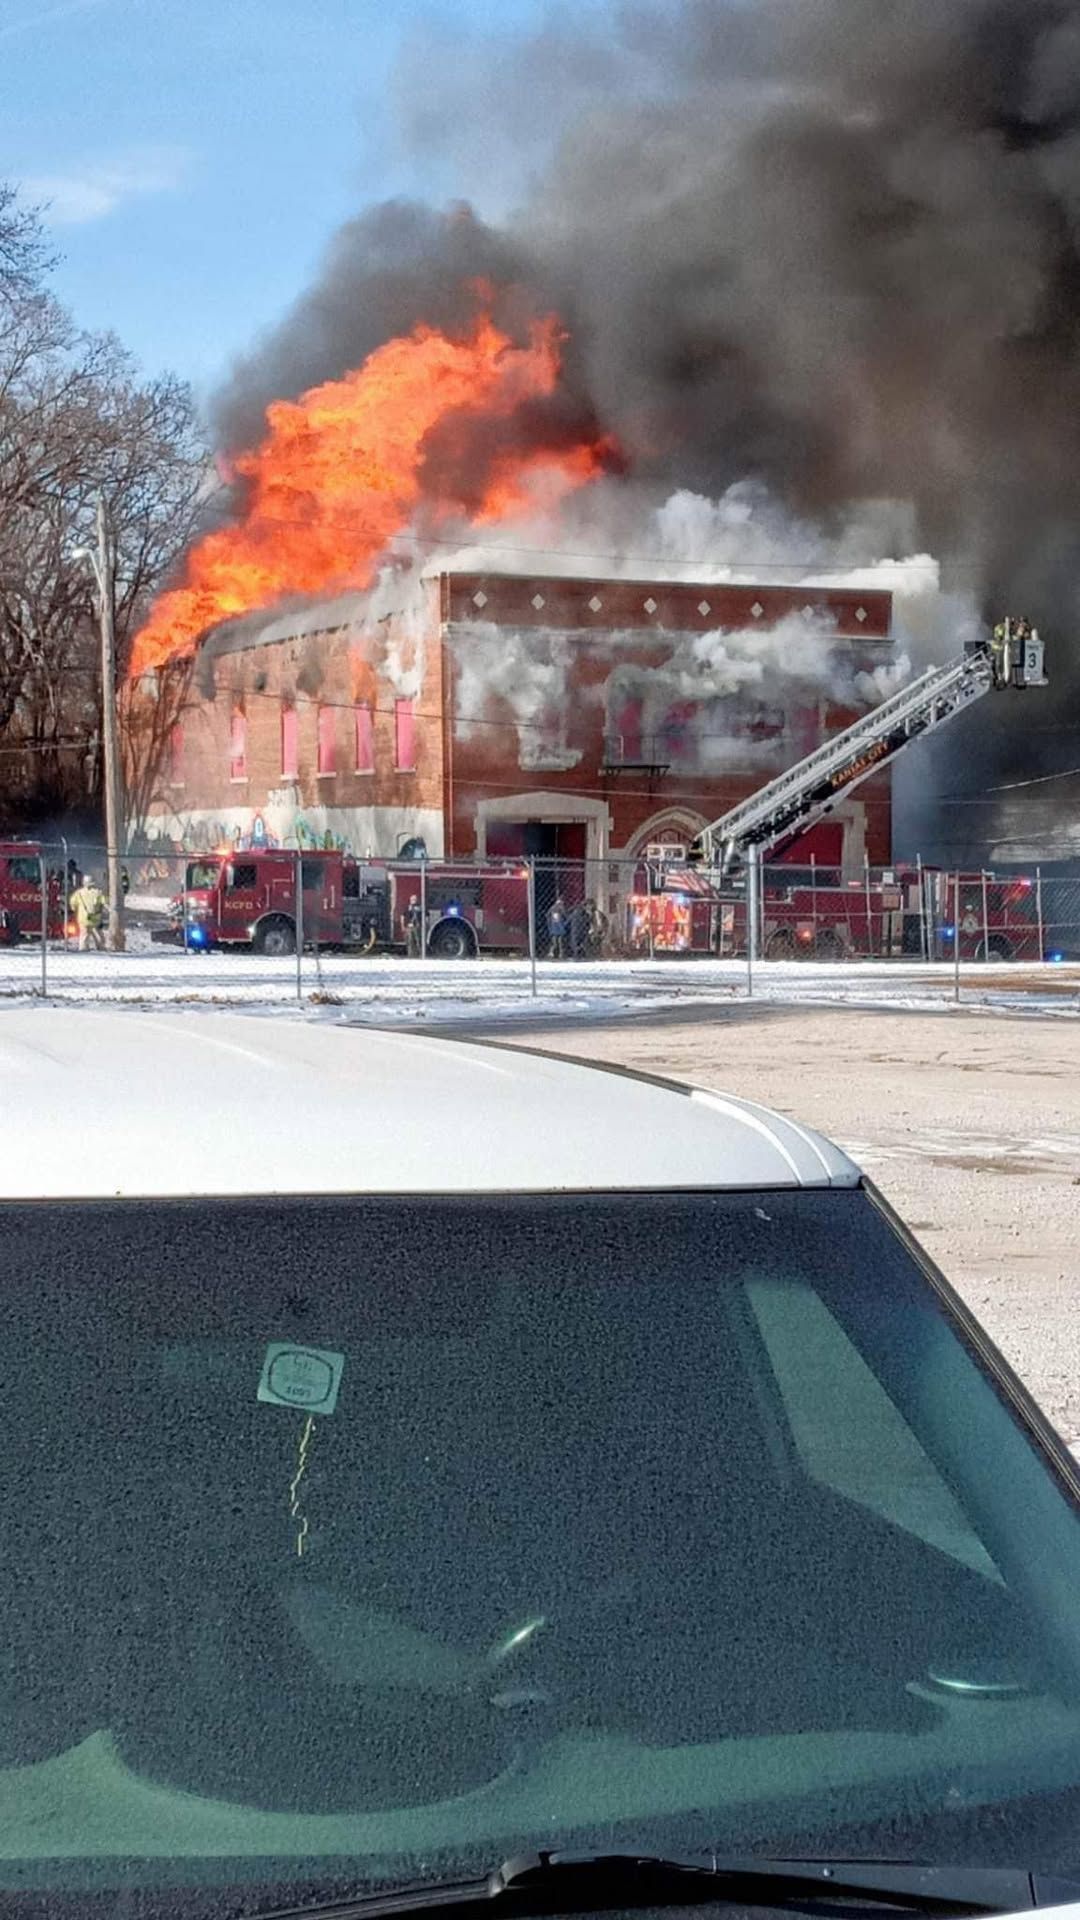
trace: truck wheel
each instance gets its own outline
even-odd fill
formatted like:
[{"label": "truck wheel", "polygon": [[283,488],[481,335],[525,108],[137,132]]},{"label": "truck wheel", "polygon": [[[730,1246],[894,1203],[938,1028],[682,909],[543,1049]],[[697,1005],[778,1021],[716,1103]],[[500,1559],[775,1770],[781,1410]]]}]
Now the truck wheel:
[{"label": "truck wheel", "polygon": [[434,958],[460,960],[474,957],[476,952],[475,936],[468,922],[457,919],[449,919],[440,923],[433,929],[428,942],[428,955]]},{"label": "truck wheel", "polygon": [[769,959],[784,960],[793,958],[795,940],[790,929],[778,929],[768,936],[764,946],[765,957]]},{"label": "truck wheel", "polygon": [[255,951],[270,957],[290,955],[295,952],[295,929],[293,923],[283,916],[275,916],[260,923],[255,932],[252,943]]},{"label": "truck wheel", "polygon": [[1008,961],[1013,957],[1013,948],[1008,938],[1000,934],[990,935],[988,944],[983,940],[979,941],[975,951],[975,960],[994,959]]},{"label": "truck wheel", "polygon": [[825,928],[819,931],[816,938],[814,950],[817,958],[830,961],[841,959],[843,950],[841,941],[835,929]]}]

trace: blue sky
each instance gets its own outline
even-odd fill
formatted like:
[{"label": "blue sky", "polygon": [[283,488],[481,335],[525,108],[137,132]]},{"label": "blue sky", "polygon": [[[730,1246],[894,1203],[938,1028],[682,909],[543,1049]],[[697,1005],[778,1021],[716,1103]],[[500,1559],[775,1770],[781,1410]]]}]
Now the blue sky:
[{"label": "blue sky", "polygon": [[4,104],[0,175],[24,183],[26,193],[51,202],[52,239],[62,255],[55,288],[84,326],[113,328],[150,371],[172,368],[206,391],[260,331],[273,324],[309,278],[335,225],[369,202],[405,192],[445,201],[475,183],[454,180],[452,165],[408,153],[392,101],[403,58],[425,64],[416,47],[434,30],[436,46],[529,24],[541,16],[541,0],[443,0],[432,9],[395,0],[0,0],[0,83]]}]

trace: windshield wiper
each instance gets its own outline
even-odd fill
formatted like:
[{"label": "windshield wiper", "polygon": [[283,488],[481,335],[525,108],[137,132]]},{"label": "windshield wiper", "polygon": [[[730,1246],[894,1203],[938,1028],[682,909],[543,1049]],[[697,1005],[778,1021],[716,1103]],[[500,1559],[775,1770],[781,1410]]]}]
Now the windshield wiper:
[{"label": "windshield wiper", "polygon": [[766,1906],[856,1905],[946,1916],[1009,1913],[1078,1899],[1080,1886],[1063,1880],[1045,1881],[1024,1869],[947,1867],[889,1861],[729,1858],[710,1853],[674,1857],[624,1851],[615,1853],[540,1852],[511,1859],[479,1878],[461,1881],[427,1881],[350,1898],[263,1913],[258,1920],[375,1920],[385,1916],[475,1911],[479,1920],[490,1914],[527,1916],[624,1908],[735,1903]]}]

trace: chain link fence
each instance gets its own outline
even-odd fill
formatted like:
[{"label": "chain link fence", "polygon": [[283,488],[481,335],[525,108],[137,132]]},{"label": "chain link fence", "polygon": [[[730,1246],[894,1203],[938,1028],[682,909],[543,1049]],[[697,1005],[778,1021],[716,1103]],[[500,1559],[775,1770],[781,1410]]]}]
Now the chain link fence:
[{"label": "chain link fence", "polygon": [[785,861],[721,875],[654,848],[637,858],[428,861],[357,861],[336,851],[259,848],[124,856],[122,926],[109,924],[104,848],[55,842],[0,842],[0,993],[76,998],[345,999],[412,989],[400,962],[423,969],[429,997],[467,996],[480,970],[488,993],[498,978],[508,993],[541,993],[572,976],[586,992],[592,978],[651,978],[724,982],[741,993],[784,969],[880,962],[896,974],[922,969],[940,976],[967,968],[1040,967],[1047,961],[1080,961],[1080,877],[1031,871],[953,874],[915,864],[855,873]]}]

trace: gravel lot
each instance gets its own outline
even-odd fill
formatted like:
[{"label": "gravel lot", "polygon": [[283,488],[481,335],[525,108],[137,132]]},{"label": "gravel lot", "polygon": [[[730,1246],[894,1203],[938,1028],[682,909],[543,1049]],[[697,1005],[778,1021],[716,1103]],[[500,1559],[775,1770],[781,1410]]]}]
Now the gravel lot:
[{"label": "gravel lot", "polygon": [[818,1126],[852,1151],[911,1225],[1070,1442],[1080,1437],[1080,1039],[1071,1022],[967,1013],[954,1015],[743,1007],[561,1031],[514,1032],[514,1042],[647,1069],[750,1097]]}]

